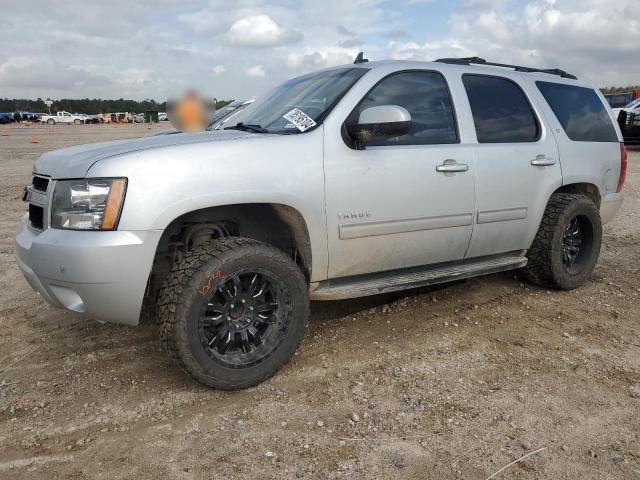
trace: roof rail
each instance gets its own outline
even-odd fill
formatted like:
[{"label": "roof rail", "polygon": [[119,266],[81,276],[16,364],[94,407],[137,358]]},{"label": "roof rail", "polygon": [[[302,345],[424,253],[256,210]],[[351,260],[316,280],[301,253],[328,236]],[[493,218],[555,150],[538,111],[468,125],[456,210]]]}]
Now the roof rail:
[{"label": "roof rail", "polygon": [[470,65],[474,64],[481,65],[494,66],[507,68],[511,68],[519,72],[535,72],[551,74],[566,78],[577,80],[577,77],[563,70],[555,68],[553,69],[541,69],[530,67],[520,66],[500,63],[488,62],[484,59],[479,57],[465,57],[463,58],[443,58],[435,60],[436,62],[460,65]]}]

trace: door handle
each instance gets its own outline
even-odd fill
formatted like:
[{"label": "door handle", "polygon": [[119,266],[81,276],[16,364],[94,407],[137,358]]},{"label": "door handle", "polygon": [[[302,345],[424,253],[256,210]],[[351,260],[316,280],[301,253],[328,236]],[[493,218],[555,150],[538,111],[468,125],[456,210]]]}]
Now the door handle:
[{"label": "door handle", "polygon": [[444,164],[436,166],[436,171],[439,172],[449,173],[450,172],[463,172],[468,170],[469,168],[467,164],[449,163],[444,163]]},{"label": "door handle", "polygon": [[550,166],[555,164],[556,160],[552,158],[547,157],[544,155],[537,155],[535,159],[531,160],[531,165],[536,166]]}]

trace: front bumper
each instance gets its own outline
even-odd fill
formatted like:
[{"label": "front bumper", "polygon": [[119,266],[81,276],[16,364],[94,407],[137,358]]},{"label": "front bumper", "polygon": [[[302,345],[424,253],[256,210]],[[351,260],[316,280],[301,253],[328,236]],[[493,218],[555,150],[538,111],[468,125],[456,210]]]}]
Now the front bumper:
[{"label": "front bumper", "polygon": [[34,230],[25,214],[16,238],[16,249],[17,263],[31,287],[42,295],[47,302],[55,306],[82,313],[99,320],[133,325],[137,324],[148,278],[162,231],[73,231],[56,229]]},{"label": "front bumper", "polygon": [[603,225],[609,222],[614,218],[621,206],[623,201],[623,193],[611,193],[613,194],[608,194],[602,197],[601,201],[600,210],[601,221]]}]

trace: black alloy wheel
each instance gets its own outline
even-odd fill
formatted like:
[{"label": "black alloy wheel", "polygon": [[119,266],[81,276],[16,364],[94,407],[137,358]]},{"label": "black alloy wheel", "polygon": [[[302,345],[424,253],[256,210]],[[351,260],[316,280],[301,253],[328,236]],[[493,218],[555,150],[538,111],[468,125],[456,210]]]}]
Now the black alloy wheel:
[{"label": "black alloy wheel", "polygon": [[585,258],[590,256],[593,240],[593,227],[588,218],[582,215],[576,215],[569,220],[566,225],[562,237],[562,242],[560,250],[562,263],[567,272],[574,274],[579,273],[585,265]]},{"label": "black alloy wheel", "polygon": [[288,323],[281,316],[279,310],[279,299],[281,295],[278,291],[276,280],[266,271],[252,271],[244,270],[230,275],[218,281],[214,279],[208,294],[209,296],[200,313],[198,329],[201,343],[212,360],[228,367],[245,367],[257,364],[278,347],[285,335]]}]

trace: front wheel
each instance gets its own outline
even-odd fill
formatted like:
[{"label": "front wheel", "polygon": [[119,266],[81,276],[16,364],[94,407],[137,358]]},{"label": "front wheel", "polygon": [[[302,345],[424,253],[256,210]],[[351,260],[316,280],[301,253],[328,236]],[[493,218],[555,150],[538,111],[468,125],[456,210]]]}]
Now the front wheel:
[{"label": "front wheel", "polygon": [[540,226],[533,243],[527,255],[528,263],[524,270],[525,277],[533,283],[541,286],[569,290],[583,285],[591,276],[598,259],[602,241],[602,227],[599,212],[594,203],[586,196],[577,194],[554,193],[548,203]]},{"label": "front wheel", "polygon": [[229,238],[215,241],[186,253],[175,265],[158,299],[158,314],[161,325],[161,335],[165,348],[178,365],[199,382],[214,388],[233,390],[254,386],[275,374],[293,355],[304,335],[309,312],[308,286],[302,272],[295,262],[283,252],[269,245],[247,238]]}]

